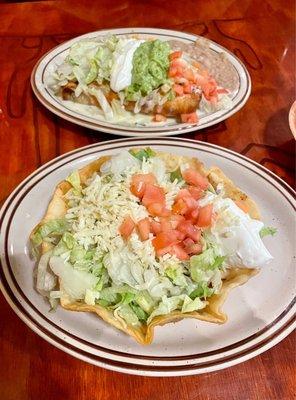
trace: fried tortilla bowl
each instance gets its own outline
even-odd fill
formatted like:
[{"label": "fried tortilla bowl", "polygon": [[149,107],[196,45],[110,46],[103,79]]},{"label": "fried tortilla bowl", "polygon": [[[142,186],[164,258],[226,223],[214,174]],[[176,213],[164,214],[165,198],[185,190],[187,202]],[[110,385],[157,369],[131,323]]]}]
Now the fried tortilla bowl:
[{"label": "fried tortilla bowl", "polygon": [[[111,325],[131,336],[138,342],[143,345],[149,344],[153,341],[154,329],[156,326],[178,321],[184,318],[191,318],[223,325],[227,320],[227,315],[223,313],[222,307],[229,293],[232,289],[245,283],[253,276],[257,274],[258,270],[249,268],[239,268],[234,266],[226,271],[228,271],[224,279],[220,293],[214,295],[207,299],[208,303],[206,307],[197,311],[186,313],[175,311],[167,315],[163,315],[153,318],[149,324],[136,327],[127,324],[124,320],[119,317],[115,318],[113,312],[99,305],[88,305],[82,301],[73,301],[65,294],[60,300],[61,306],[65,309],[73,311],[91,312],[95,313],[105,321]],[[239,202],[253,219],[261,219],[257,206],[253,200],[236,187],[232,181],[226,177],[220,169],[214,166],[207,171],[201,162],[195,159],[160,152],[156,155],[164,160],[168,171],[174,171],[180,164],[186,162],[207,178],[215,189],[219,183],[223,183],[226,197]],[[31,237],[40,225],[50,220],[64,217],[67,210],[67,204],[65,199],[65,195],[72,187],[70,183],[63,181],[57,185],[44,217],[42,221],[36,226],[31,234]],[[80,179],[83,185],[95,172],[99,173],[101,165],[111,157],[105,156],[92,162],[79,170]],[[51,249],[50,243],[43,241],[41,247],[42,255]],[[62,286],[59,290],[63,291]]]}]

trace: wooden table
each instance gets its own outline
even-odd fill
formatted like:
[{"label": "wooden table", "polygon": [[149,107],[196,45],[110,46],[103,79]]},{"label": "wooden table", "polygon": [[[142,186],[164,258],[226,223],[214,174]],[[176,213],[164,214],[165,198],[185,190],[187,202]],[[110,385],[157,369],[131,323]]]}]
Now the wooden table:
[{"label": "wooden table", "polygon": [[[1,203],[20,181],[42,164],[60,154],[81,146],[116,137],[78,127],[59,119],[41,106],[32,94],[29,83],[29,75],[38,58],[55,45],[82,33],[103,28],[145,26],[170,28],[203,35],[216,41],[234,52],[246,65],[251,75],[253,84],[252,95],[244,108],[228,120],[210,128],[187,135],[187,137],[210,142],[235,150],[255,160],[276,173],[289,183],[293,185],[295,152],[294,140],[288,126],[288,111],[294,100],[294,52],[295,48],[294,13],[292,0],[223,0],[163,2],[155,1],[102,0],[73,2],[53,1],[0,4],[0,106],[2,111],[0,115],[0,197]],[[77,360],[53,347],[36,335],[19,320],[1,295],[0,342],[0,396],[2,400],[51,399],[127,399],[177,399],[261,399],[292,399],[295,392],[295,354],[295,335],[291,335],[274,348],[250,361],[223,371],[199,376],[179,378],[146,378],[123,375],[98,368]]]}]

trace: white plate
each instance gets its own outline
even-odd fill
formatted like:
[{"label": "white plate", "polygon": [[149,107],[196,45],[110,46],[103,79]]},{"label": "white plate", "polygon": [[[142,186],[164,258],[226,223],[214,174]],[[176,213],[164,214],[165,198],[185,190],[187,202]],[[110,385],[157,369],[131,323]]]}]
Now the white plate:
[{"label": "white plate", "polygon": [[[126,28],[122,29],[103,30],[90,33],[80,36],[64,43],[56,47],[42,57],[33,69],[31,77],[31,83],[34,93],[42,104],[51,111],[63,118],[79,125],[96,130],[123,136],[144,137],[176,135],[197,130],[208,127],[226,119],[238,111],[246,103],[251,91],[251,80],[246,68],[239,59],[225,48],[211,41],[202,37],[177,31],[169,30],[146,28]],[[153,37],[162,40],[170,40],[175,39],[187,43],[194,43],[198,37],[201,40],[207,40],[210,44],[210,48],[217,53],[224,53],[237,72],[239,79],[239,89],[231,94],[233,104],[232,108],[215,112],[201,117],[198,124],[191,125],[175,122],[161,126],[160,124],[151,124],[151,126],[137,126],[118,124],[107,122],[70,109],[69,102],[66,102],[53,95],[46,86],[46,78],[52,73],[56,66],[62,63],[67,55],[72,44],[84,38],[92,38],[104,34],[128,35],[135,33],[144,37]]]},{"label": "white plate", "polygon": [[[195,374],[212,371],[234,365],[257,355],[276,344],[291,332],[294,326],[293,322],[295,286],[293,249],[295,241],[295,203],[293,190],[278,177],[257,163],[231,151],[210,144],[182,139],[176,142],[174,138],[160,139],[124,139],[87,146],[56,158],[40,168],[19,185],[3,206],[0,217],[1,289],[8,302],[21,319],[37,333],[49,342],[72,355],[99,366],[127,373],[156,376],[170,376]],[[28,237],[32,229],[40,220],[46,209],[55,185],[72,171],[103,155],[119,153],[121,149],[148,145],[163,151],[197,157],[207,165],[217,165],[257,202],[261,210],[264,223],[278,228],[277,236],[263,239],[274,257],[273,261],[246,284],[232,291],[224,306],[230,320],[222,326],[194,320],[185,320],[156,329],[154,342],[148,346],[141,346],[128,336],[108,325],[91,313],[76,313],[59,308],[55,313],[48,313],[49,306],[33,287],[33,274],[34,262],[29,258]]]}]

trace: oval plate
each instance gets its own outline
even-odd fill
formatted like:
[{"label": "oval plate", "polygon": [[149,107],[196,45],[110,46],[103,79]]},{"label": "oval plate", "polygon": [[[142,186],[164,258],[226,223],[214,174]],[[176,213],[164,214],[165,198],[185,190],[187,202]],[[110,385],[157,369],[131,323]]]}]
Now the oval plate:
[{"label": "oval plate", "polygon": [[[293,316],[295,308],[294,262],[293,258],[295,231],[294,227],[295,203],[293,190],[278,177],[257,163],[229,150],[205,143],[182,139],[177,142],[172,138],[160,139],[124,139],[96,144],[72,151],[49,162],[37,170],[15,189],[2,208],[0,219],[1,289],[5,297],[18,316],[39,335],[52,344],[76,357],[101,367],[132,374],[156,376],[168,376],[187,375],[208,372],[234,365],[253,357],[272,347],[290,333],[294,327]],[[208,166],[217,165],[258,203],[264,223],[278,228],[277,236],[264,239],[275,259],[246,284],[232,291],[223,307],[229,319],[223,326],[194,320],[185,320],[156,328],[154,342],[148,346],[141,346],[130,337],[110,326],[91,313],[78,313],[67,311],[59,307],[55,313],[49,313],[49,304],[33,289],[33,271],[35,263],[29,256],[28,238],[32,229],[43,216],[56,184],[62,180],[72,171],[103,155],[116,154],[122,150],[141,146],[150,146],[159,150],[199,158]]]},{"label": "oval plate", "polygon": [[[239,59],[225,48],[209,40],[202,37],[177,31],[147,28],[125,28],[123,29],[103,30],[85,34],[64,43],[56,47],[42,57],[38,62],[34,68],[31,75],[31,85],[36,96],[43,105],[51,111],[61,117],[69,121],[88,128],[122,136],[140,137],[147,136],[159,136],[178,135],[208,127],[226,119],[238,111],[246,103],[251,91],[251,82],[249,74],[246,68]],[[98,35],[114,34],[120,36],[135,34],[141,35],[143,37],[153,37],[162,40],[170,40],[175,39],[187,43],[194,43],[197,38],[209,42],[212,50],[218,53],[224,53],[236,70],[239,78],[239,89],[231,94],[232,102],[232,108],[215,112],[201,117],[198,124],[191,125],[175,122],[172,124],[160,125],[155,123],[148,126],[125,125],[107,122],[81,113],[70,109],[66,102],[55,96],[49,90],[45,82],[47,76],[51,74],[55,67],[63,62],[69,51],[70,46],[81,39],[94,38]]]}]

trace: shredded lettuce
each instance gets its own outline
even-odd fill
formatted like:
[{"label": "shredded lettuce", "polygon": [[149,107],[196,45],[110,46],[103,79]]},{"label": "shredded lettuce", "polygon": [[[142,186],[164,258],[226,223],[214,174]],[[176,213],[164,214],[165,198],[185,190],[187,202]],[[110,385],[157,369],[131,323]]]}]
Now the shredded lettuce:
[{"label": "shredded lettuce", "polygon": [[98,278],[90,273],[84,271],[80,271],[73,268],[70,263],[66,262],[60,257],[56,256],[52,256],[49,261],[49,265],[54,274],[60,278],[61,290],[65,291],[69,295],[71,299],[76,300],[80,300],[85,298],[87,288],[93,290],[97,283]]},{"label": "shredded lettuce", "polygon": [[272,227],[265,226],[262,228],[261,229],[259,233],[261,238],[262,238],[268,235],[274,236],[276,234],[277,230],[276,228]]},{"label": "shredded lettuce", "polygon": [[183,180],[180,168],[179,168],[174,171],[170,173],[170,178],[171,182],[174,182],[176,180],[179,182]]},{"label": "shredded lettuce", "polygon": [[44,296],[48,297],[51,290],[56,286],[57,280],[56,276],[52,273],[48,267],[48,263],[52,253],[49,251],[42,255],[40,259],[37,267],[36,288],[39,293]]},{"label": "shredded lettuce", "polygon": [[213,284],[213,279],[215,279],[215,287],[214,291],[216,292],[221,285],[221,274],[219,268],[221,268],[223,264],[225,258],[224,256],[216,255],[216,251],[214,247],[210,247],[199,255],[193,256],[190,259],[190,274],[193,281],[197,283],[205,282]]},{"label": "shredded lettuce", "polygon": [[184,300],[181,311],[183,313],[189,312],[193,312],[197,310],[201,309],[205,307],[207,303],[203,301],[201,301],[199,297],[197,297],[193,300],[189,297],[185,295]]},{"label": "shredded lettuce", "polygon": [[180,265],[176,264],[175,266],[171,266],[166,268],[165,271],[165,275],[172,280],[173,283],[178,286],[185,287],[187,286],[187,282],[185,277],[182,271],[182,267]]},{"label": "shredded lettuce", "polygon": [[146,290],[145,290],[137,293],[134,300],[137,305],[147,313],[150,314],[155,306],[155,302],[156,303]]},{"label": "shredded lettuce", "polygon": [[124,305],[120,305],[114,312],[114,317],[115,315],[115,319],[117,315],[122,318],[130,325],[135,326],[139,325],[139,320],[136,314],[131,307],[127,304],[122,304]]},{"label": "shredded lettuce", "polygon": [[183,297],[185,296],[173,296],[171,297],[163,296],[162,299],[159,304],[150,315],[146,323],[150,323],[154,317],[161,315],[165,315],[169,314],[173,311],[181,307],[183,303]]},{"label": "shredded lettuce", "polygon": [[129,151],[131,155],[132,155],[136,158],[141,161],[143,161],[144,157],[146,159],[150,159],[148,158],[153,157],[157,154],[149,147],[148,147],[144,149],[139,150],[141,151],[131,150]]},{"label": "shredded lettuce", "polygon": [[81,191],[81,187],[80,176],[78,170],[77,170],[73,172],[66,178],[66,181],[70,183],[77,192],[79,192]]},{"label": "shredded lettuce", "polygon": [[137,304],[133,302],[132,302],[129,304],[133,311],[137,316],[139,320],[139,321],[143,322],[147,322],[146,321],[148,317],[147,311],[146,313],[138,304]]},{"label": "shredded lettuce", "polygon": [[63,219],[55,219],[44,223],[40,226],[32,236],[31,239],[32,244],[34,248],[36,248],[41,244],[44,239],[50,236],[62,235],[62,234],[68,230],[69,226],[67,220]]},{"label": "shredded lettuce", "polygon": [[211,296],[214,292],[213,288],[209,288],[207,282],[199,282],[197,287],[190,293],[189,297],[193,300],[198,297],[206,298]]}]

